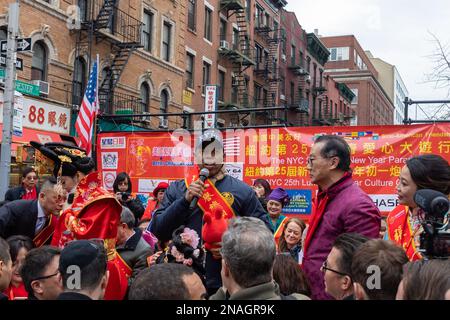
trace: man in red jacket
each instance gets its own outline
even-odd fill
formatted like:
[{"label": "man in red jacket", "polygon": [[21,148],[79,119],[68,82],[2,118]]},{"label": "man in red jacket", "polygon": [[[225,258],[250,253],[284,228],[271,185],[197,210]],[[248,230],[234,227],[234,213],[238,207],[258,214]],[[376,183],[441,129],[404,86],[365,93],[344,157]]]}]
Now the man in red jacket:
[{"label": "man in red jacket", "polygon": [[[331,250],[336,237],[344,233],[357,233],[372,238],[378,238],[381,220],[380,212],[368,195],[353,181],[350,166],[350,147],[343,138],[332,135],[324,135],[317,138],[311,149],[307,167],[310,174],[311,181],[319,187],[303,248],[304,254],[302,267],[310,281],[313,299],[332,299],[325,293],[324,278],[321,268]],[[323,272],[333,272],[333,271],[322,268]]]}]

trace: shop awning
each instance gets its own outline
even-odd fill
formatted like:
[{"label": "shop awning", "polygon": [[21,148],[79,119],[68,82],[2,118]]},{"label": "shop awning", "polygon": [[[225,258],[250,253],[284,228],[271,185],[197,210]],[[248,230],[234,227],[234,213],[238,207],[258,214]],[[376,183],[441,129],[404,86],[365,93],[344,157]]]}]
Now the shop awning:
[{"label": "shop awning", "polygon": [[[11,151],[12,149],[12,156],[14,156],[17,149],[17,146],[27,144],[31,141],[36,141],[41,143],[54,142],[62,142],[61,136],[57,133],[39,130],[35,129],[23,128],[23,132],[21,137],[13,135],[12,138]],[[2,136],[2,124],[0,124],[0,143]]]}]

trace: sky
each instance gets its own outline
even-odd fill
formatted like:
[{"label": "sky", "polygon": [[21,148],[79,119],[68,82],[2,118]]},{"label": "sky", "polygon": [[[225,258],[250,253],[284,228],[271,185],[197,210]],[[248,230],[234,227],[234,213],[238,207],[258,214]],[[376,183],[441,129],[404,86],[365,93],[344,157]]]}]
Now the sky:
[{"label": "sky", "polygon": [[[434,83],[427,83],[427,74],[431,72],[434,64],[429,56],[435,52],[436,45],[430,32],[434,34],[442,43],[450,48],[450,0],[430,0],[426,1],[412,0],[299,0],[288,0],[287,10],[295,12],[301,26],[308,32],[313,32],[317,28],[320,36],[332,36],[354,34],[363,49],[371,51],[374,57],[380,58],[389,63],[395,65],[400,74],[412,100],[450,100],[449,89],[437,89]],[[422,106],[428,112],[432,112],[432,107],[428,107]]]}]

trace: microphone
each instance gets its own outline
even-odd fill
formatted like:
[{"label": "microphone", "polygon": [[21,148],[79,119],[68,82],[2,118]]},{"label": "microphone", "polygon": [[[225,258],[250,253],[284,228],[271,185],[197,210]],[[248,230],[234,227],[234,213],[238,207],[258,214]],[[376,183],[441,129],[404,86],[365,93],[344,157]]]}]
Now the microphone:
[{"label": "microphone", "polygon": [[449,208],[449,201],[446,196],[442,193],[438,191],[430,189],[421,189],[415,192],[414,199],[415,203],[422,209],[427,213],[437,218],[442,218],[448,212]]},{"label": "microphone", "polygon": [[[209,170],[206,168],[202,168],[199,174],[199,179],[203,182],[205,182],[209,175]],[[197,203],[199,199],[198,197],[194,197],[190,204],[189,208],[190,210],[194,210],[194,209],[197,205]]]}]

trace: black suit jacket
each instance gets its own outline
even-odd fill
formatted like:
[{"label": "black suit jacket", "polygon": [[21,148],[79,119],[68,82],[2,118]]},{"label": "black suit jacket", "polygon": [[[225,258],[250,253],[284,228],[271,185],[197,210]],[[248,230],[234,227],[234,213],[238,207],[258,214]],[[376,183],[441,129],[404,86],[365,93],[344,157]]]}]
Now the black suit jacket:
[{"label": "black suit jacket", "polygon": [[[22,199],[22,198],[26,193],[26,191],[24,187],[23,186],[19,186],[19,187],[12,188],[8,190],[7,191],[5,195],[5,201],[13,201]],[[39,195],[39,189],[36,185],[36,194]]]},{"label": "black suit jacket", "polygon": [[30,237],[32,240],[35,236],[35,231],[38,213],[38,200],[17,200],[4,204],[0,209],[0,237],[5,239],[13,235],[22,235]]}]

